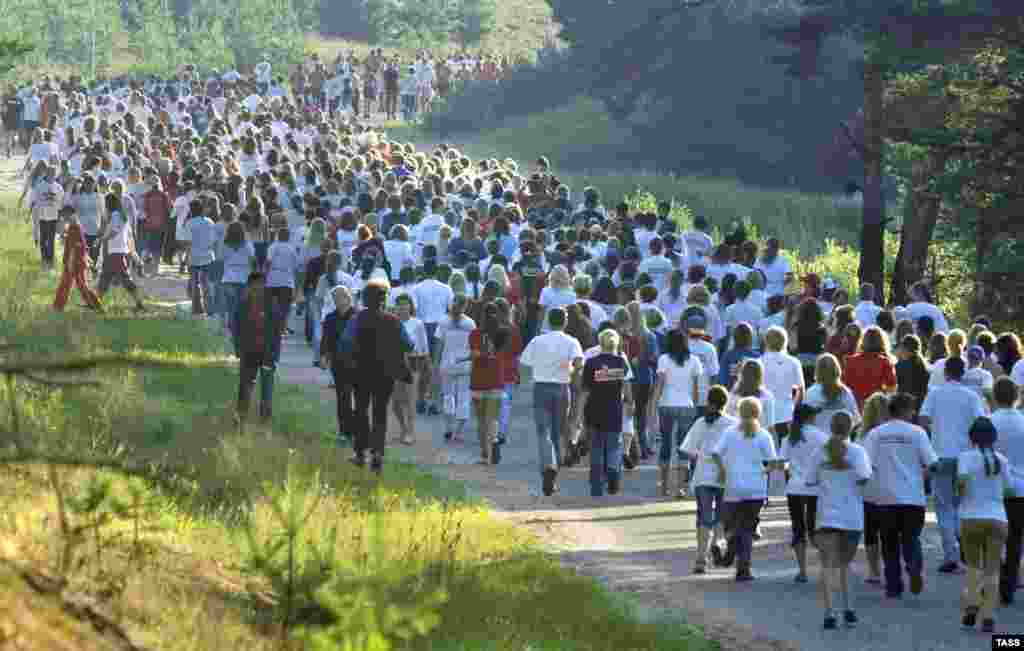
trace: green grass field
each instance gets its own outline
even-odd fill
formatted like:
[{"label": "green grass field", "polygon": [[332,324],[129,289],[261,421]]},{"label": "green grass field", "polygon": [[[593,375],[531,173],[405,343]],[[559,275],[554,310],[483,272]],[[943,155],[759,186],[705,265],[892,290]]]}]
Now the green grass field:
[{"label": "green grass field", "polygon": [[[40,271],[25,221],[14,215],[9,195],[0,204],[0,226],[7,235],[0,245],[0,368],[117,354],[147,365],[60,376],[102,382],[100,387],[56,388],[19,380],[0,388],[0,427],[6,432],[0,455],[0,633],[7,633],[34,615],[38,626],[18,628],[32,649],[93,648],[59,608],[29,612],[18,606],[39,600],[5,571],[11,561],[40,575],[65,579],[70,591],[87,595],[146,649],[182,651],[307,649],[556,650],[696,650],[716,648],[682,622],[641,623],[629,605],[592,580],[562,569],[534,537],[498,519],[459,485],[428,475],[409,465],[391,462],[379,479],[349,465],[346,452],[321,436],[334,430],[333,407],[299,387],[278,386],[273,428],[235,432],[230,421],[238,373],[225,354],[223,339],[199,322],[175,319],[173,306],[157,304],[151,314],[134,316],[127,299],[113,292],[105,315],[84,312],[75,296],[62,316],[49,311],[57,276]],[[287,610],[294,624],[313,633],[302,643],[281,640],[279,628]],[[84,535],[64,535],[58,525],[62,512]],[[287,552],[292,540],[293,581],[281,583]],[[296,595],[292,609],[286,608],[287,594]]]}]

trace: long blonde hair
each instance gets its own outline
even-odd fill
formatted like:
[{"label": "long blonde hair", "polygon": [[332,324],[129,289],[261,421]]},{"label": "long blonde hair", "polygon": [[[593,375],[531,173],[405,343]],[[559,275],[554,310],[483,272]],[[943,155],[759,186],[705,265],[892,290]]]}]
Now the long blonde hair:
[{"label": "long blonde hair", "polygon": [[864,404],[861,422],[859,426],[859,433],[860,437],[864,436],[873,429],[887,421],[889,417],[889,397],[885,394],[881,392],[876,392],[869,397]]},{"label": "long blonde hair", "polygon": [[745,438],[753,438],[756,433],[762,428],[759,420],[762,413],[762,405],[760,400],[755,397],[747,397],[740,400],[738,407],[738,411],[741,421],[740,427],[744,434]]},{"label": "long blonde hair", "polygon": [[848,446],[848,441],[853,425],[853,417],[847,411],[838,411],[833,415],[831,423],[831,436],[825,447],[827,465],[834,470],[846,470],[850,467],[846,457]]},{"label": "long blonde hair", "polygon": [[820,356],[817,361],[815,367],[815,382],[821,386],[823,395],[827,404],[839,399],[845,386],[842,382],[842,371],[838,360],[834,355],[827,353]]}]

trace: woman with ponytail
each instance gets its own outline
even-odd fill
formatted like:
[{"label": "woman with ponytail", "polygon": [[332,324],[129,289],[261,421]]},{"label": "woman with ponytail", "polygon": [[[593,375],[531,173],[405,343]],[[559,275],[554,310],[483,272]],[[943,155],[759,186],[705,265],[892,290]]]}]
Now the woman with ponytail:
[{"label": "woman with ponytail", "polygon": [[997,436],[996,428],[990,419],[982,417],[975,420],[969,432],[972,448],[960,454],[957,460],[957,487],[960,498],[959,508],[961,543],[967,565],[967,584],[963,596],[963,627],[974,628],[980,613],[982,633],[994,633],[994,613],[999,597],[999,575],[1003,548],[1007,538],[1008,522],[1004,499],[1012,490],[1008,471],[1009,465],[1005,456],[993,449]]},{"label": "woman with ponytail", "polygon": [[750,581],[754,578],[750,570],[752,547],[760,511],[767,498],[767,473],[777,460],[773,436],[761,425],[762,405],[756,397],[748,397],[740,401],[738,409],[741,424],[722,435],[721,439],[710,453],[719,471],[718,479],[724,483],[724,501],[722,517],[729,541],[729,549],[723,564],[728,566],[735,557],[736,565],[736,581],[741,582]]},{"label": "woman with ponytail", "polygon": [[843,607],[846,626],[853,627],[858,620],[853,607],[849,586],[849,567],[855,555],[864,527],[863,487],[873,475],[868,455],[862,446],[849,441],[854,427],[854,418],[849,411],[836,411],[831,418],[831,437],[811,461],[811,474],[806,485],[817,487],[819,491],[816,514],[815,540],[821,555],[824,605],[825,609],[824,627],[827,631],[838,627],[834,608],[833,592],[838,590]]},{"label": "woman with ponytail", "polygon": [[828,435],[814,425],[816,410],[805,403],[799,403],[793,411],[792,420],[781,446],[780,457],[784,462],[787,481],[786,488],[787,504],[791,520],[792,544],[799,569],[795,582],[807,583],[807,546],[812,543],[815,529],[818,490],[806,484],[811,472],[810,464],[815,454],[819,452],[828,440]]},{"label": "woman with ponytail", "polygon": [[815,423],[818,428],[826,431],[830,429],[832,416],[839,411],[847,411],[854,419],[854,425],[859,421],[859,409],[855,395],[842,381],[842,369],[838,359],[834,355],[827,353],[820,356],[815,365],[814,378],[815,382],[807,391],[804,401],[818,411]]},{"label": "woman with ponytail", "polygon": [[[880,534],[882,522],[881,509],[879,505],[880,497],[879,475],[875,472],[863,490],[865,515],[864,544],[869,571],[869,575],[865,582],[874,585],[882,585]],[[875,392],[865,401],[862,420],[853,437],[867,450],[871,449],[867,439],[872,431],[889,420],[889,396],[882,392]]]},{"label": "woman with ponytail", "polygon": [[697,556],[693,571],[696,575],[705,573],[709,549],[716,564],[721,562],[722,552],[718,542],[722,537],[720,517],[724,487],[718,476],[718,471],[710,453],[718,443],[724,433],[737,427],[740,420],[723,413],[729,398],[728,393],[723,386],[713,386],[709,391],[704,415],[696,420],[690,428],[678,450],[696,462],[691,479],[691,488],[697,500]]}]

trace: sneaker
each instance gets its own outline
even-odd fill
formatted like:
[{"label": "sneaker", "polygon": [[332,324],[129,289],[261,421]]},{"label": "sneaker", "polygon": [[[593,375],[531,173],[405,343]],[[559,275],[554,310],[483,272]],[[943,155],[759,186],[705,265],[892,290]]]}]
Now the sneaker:
[{"label": "sneaker", "polygon": [[491,462],[493,465],[497,465],[500,463],[501,455],[501,447],[500,443],[496,442],[492,444],[491,455]]},{"label": "sneaker", "polygon": [[544,495],[549,496],[553,495],[555,488],[555,482],[557,475],[557,470],[553,468],[547,468],[543,471],[542,490]]},{"label": "sneaker", "polygon": [[837,618],[832,615],[826,615],[824,619],[824,630],[833,630],[837,629]]},{"label": "sneaker", "polygon": [[626,470],[634,470],[636,466],[632,457],[628,454],[623,456],[623,465]]},{"label": "sneaker", "polygon": [[724,556],[720,545],[716,543],[712,543],[710,547],[710,553],[714,566],[719,567],[724,567]]},{"label": "sneaker", "polygon": [[736,582],[749,582],[754,580],[755,578],[749,570],[745,570],[747,571],[738,572],[735,578]]},{"label": "sneaker", "polygon": [[357,467],[361,468],[365,467],[366,463],[366,459],[364,454],[356,453],[351,459],[351,463]]},{"label": "sneaker", "polygon": [[760,541],[763,537],[763,536],[760,525],[758,525],[755,529],[754,533],[753,534],[753,540],[758,541]]},{"label": "sneaker", "polygon": [[962,619],[962,626],[965,628],[974,628],[976,624],[977,614],[978,610],[974,607],[970,607],[965,610]]},{"label": "sneaker", "polygon": [[697,575],[702,575],[706,574],[706,567],[704,563],[698,563],[693,566],[692,574]]},{"label": "sneaker", "polygon": [[910,592],[915,595],[919,595],[923,590],[923,576],[920,574],[914,574],[916,575],[911,575],[909,583],[910,585]]},{"label": "sneaker", "polygon": [[435,405],[431,405],[427,411],[428,415],[433,416],[439,416],[441,413],[440,409]]},{"label": "sneaker", "polygon": [[507,436],[505,435],[499,435],[496,440],[496,444],[500,446],[506,445],[507,441]]},{"label": "sneaker", "polygon": [[800,573],[795,576],[794,583],[803,584],[808,583],[809,580],[807,574]]},{"label": "sneaker", "polygon": [[453,432],[449,431],[444,433],[444,437],[445,441],[449,442],[452,440],[453,436]]},{"label": "sneaker", "polygon": [[423,400],[418,400],[416,410],[419,415],[423,415],[426,414],[427,410],[426,402]]},{"label": "sneaker", "polygon": [[372,459],[370,468],[373,473],[380,475],[382,472],[383,460],[383,456],[374,455]]},{"label": "sneaker", "polygon": [[995,626],[994,619],[989,618],[982,621],[981,630],[984,633],[988,633],[990,634],[995,632]]},{"label": "sneaker", "polygon": [[846,626],[851,628],[855,626],[858,622],[858,618],[856,614],[853,610],[845,610],[844,613],[844,622]]},{"label": "sneaker", "polygon": [[950,561],[942,564],[938,569],[938,573],[949,574],[961,574],[962,572],[960,565],[954,561]]}]

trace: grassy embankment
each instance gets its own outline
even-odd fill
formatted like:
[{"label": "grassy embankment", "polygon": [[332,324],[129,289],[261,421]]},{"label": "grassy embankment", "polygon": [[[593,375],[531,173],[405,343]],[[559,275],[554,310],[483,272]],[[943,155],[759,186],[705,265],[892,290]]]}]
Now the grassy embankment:
[{"label": "grassy embankment", "polygon": [[[460,486],[429,476],[408,465],[390,464],[379,480],[349,466],[346,453],[321,438],[333,429],[332,408],[300,387],[278,386],[273,429],[233,434],[229,417],[238,377],[220,338],[192,320],[175,320],[173,305],[158,305],[154,314],[133,316],[129,302],[114,290],[104,316],[84,312],[76,295],[64,316],[48,312],[57,277],[40,272],[26,224],[14,216],[8,196],[0,206],[0,367],[119,354],[135,366],[45,378],[101,381],[100,387],[56,388],[18,379],[0,389],[0,622],[0,649],[116,649],[109,626],[102,645],[92,626],[71,614],[83,600],[108,623],[115,623],[146,649],[202,651],[245,648],[251,651],[295,648],[294,631],[305,626],[322,634],[304,648],[317,649],[710,649],[697,632],[680,623],[641,624],[629,607],[594,581],[563,570],[534,538],[493,517]],[[283,621],[292,625],[293,642],[281,641]],[[60,596],[45,578],[65,584]]]}]

